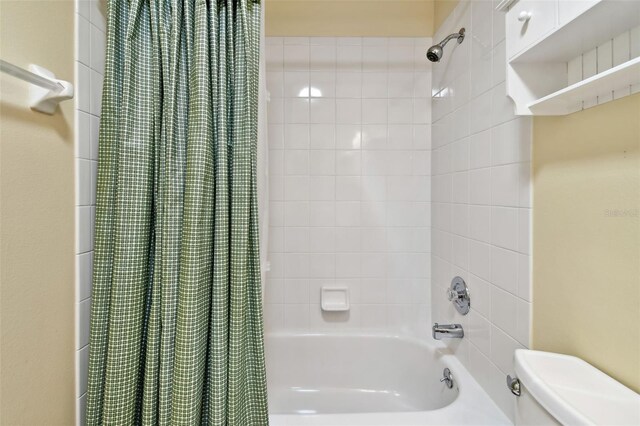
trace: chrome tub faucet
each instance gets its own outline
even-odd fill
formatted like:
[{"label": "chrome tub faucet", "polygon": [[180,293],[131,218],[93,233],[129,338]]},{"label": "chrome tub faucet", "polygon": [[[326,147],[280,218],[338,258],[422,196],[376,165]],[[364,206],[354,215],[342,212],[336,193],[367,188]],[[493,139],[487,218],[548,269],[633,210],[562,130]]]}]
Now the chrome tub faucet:
[{"label": "chrome tub faucet", "polygon": [[432,330],[432,335],[434,339],[439,340],[443,338],[463,338],[464,332],[461,324],[442,324],[434,323]]}]

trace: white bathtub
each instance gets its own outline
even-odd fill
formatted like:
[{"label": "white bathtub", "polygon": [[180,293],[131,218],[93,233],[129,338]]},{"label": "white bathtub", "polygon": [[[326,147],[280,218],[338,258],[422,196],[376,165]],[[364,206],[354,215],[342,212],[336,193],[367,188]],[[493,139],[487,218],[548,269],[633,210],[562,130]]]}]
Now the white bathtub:
[{"label": "white bathtub", "polygon": [[[275,333],[266,335],[266,354],[270,420],[271,426],[330,425],[334,426],[379,425],[398,426],[407,425],[506,425],[511,423],[473,379],[454,355],[447,353],[446,347],[438,342],[424,342],[414,338],[376,334],[293,334]],[[445,367],[451,368],[455,381],[454,389],[448,389],[440,380]]]}]

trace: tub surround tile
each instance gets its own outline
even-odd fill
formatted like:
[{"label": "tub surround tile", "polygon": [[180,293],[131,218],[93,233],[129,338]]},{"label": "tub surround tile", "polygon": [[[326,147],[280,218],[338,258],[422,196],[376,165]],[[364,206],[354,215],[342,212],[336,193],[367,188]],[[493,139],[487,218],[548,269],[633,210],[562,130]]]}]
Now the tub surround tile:
[{"label": "tub surround tile", "polygon": [[76,268],[77,300],[82,301],[87,299],[91,296],[93,265],[93,251],[89,251],[84,253],[76,255]]},{"label": "tub surround tile", "polygon": [[[448,45],[441,63],[433,67],[431,191],[432,229],[432,307],[434,321],[463,323],[468,338],[466,347],[458,342],[445,342],[468,367],[470,372],[501,409],[513,419],[512,397],[504,385],[504,375],[513,373],[512,361],[514,349],[529,345],[531,300],[530,294],[531,148],[531,118],[514,116],[512,101],[505,94],[504,73],[505,67],[504,14],[494,11],[495,2],[481,0],[476,2],[461,2],[437,32],[435,39],[439,39],[467,24],[468,38],[452,52]],[[443,294],[455,274],[463,277],[469,286],[472,297],[471,313],[465,317],[452,310]]]},{"label": "tub surround tile", "polygon": [[[344,38],[284,38],[267,39],[268,88],[272,96],[269,115],[271,225],[276,241],[269,243],[271,268],[266,292],[265,321],[267,331],[277,329],[331,330],[384,329],[428,332],[431,266],[431,206],[431,66],[424,63],[423,48],[431,43],[430,39]],[[320,310],[320,287],[329,285],[349,287],[352,310],[348,314],[324,313]]]}]

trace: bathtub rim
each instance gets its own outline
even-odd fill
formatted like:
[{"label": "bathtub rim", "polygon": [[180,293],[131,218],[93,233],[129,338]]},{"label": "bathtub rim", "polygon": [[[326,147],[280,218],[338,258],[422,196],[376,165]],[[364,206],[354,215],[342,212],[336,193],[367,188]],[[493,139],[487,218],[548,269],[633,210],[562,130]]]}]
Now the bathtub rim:
[{"label": "bathtub rim", "polygon": [[[383,331],[355,331],[343,332],[321,331],[281,331],[265,332],[265,342],[270,337],[287,338],[308,337],[351,338],[373,338],[403,341],[426,349],[447,367],[451,369],[454,377],[457,395],[449,404],[433,410],[423,411],[383,412],[326,413],[316,414],[269,414],[272,426],[302,424],[306,425],[379,424],[366,422],[374,419],[395,418],[403,425],[437,424],[461,424],[459,416],[461,410],[470,410],[468,414],[474,416],[478,412],[470,412],[482,406],[484,417],[479,420],[486,419],[488,424],[512,424],[507,416],[489,396],[457,357],[453,350],[442,342],[414,335]],[[431,419],[435,419],[436,423],[427,423]],[[452,423],[446,423],[445,419],[449,419]]]}]

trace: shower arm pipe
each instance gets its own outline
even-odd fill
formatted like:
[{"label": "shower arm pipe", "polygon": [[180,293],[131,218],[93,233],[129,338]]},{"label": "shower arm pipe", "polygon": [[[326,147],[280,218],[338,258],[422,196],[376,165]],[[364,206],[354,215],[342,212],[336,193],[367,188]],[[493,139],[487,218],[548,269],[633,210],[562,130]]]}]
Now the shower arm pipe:
[{"label": "shower arm pipe", "polygon": [[[459,39],[458,44],[459,43],[461,43],[464,38],[465,34],[465,30],[463,27],[459,32],[455,33],[453,33],[449,35],[439,43],[437,45],[443,48],[447,43],[453,39]],[[463,39],[461,41],[460,38],[461,38]]]}]

